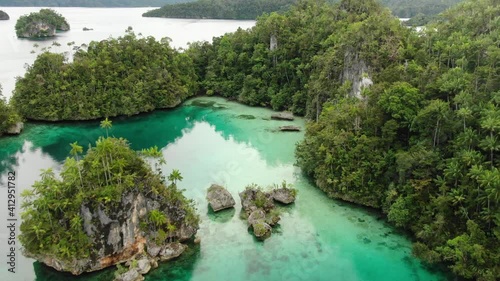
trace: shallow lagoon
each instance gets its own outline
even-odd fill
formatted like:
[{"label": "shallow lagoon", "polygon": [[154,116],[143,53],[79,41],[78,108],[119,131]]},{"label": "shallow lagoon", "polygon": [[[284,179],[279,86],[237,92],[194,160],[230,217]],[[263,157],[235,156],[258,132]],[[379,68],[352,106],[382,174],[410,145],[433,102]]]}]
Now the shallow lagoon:
[{"label": "shallow lagoon", "polygon": [[[187,197],[195,200],[202,221],[198,236],[202,241],[175,261],[164,264],[146,276],[146,280],[338,280],[355,281],[402,280],[417,281],[447,280],[442,274],[426,270],[411,254],[411,246],[408,239],[397,233],[375,214],[369,211],[327,198],[302,175],[300,169],[294,166],[294,145],[303,138],[303,132],[278,132],[277,127],[291,122],[270,120],[271,110],[249,107],[219,98],[197,98],[186,102],[184,106],[168,111],[158,111],[129,118],[114,119],[110,134],[128,139],[135,150],[157,145],[161,149],[168,163],[161,168],[167,174],[173,169],[179,169],[185,179],[179,185]],[[96,122],[65,124],[30,124],[21,136],[0,139],[0,180],[4,183],[7,171],[17,170],[19,191],[30,186],[36,179],[41,168],[54,167],[57,171],[70,150],[69,143],[76,141],[85,147],[105,133]],[[248,184],[255,183],[265,186],[281,183],[285,179],[299,190],[296,204],[282,208],[282,220],[270,239],[259,243],[247,230],[246,222],[239,217],[241,207],[238,195]],[[235,209],[215,214],[209,211],[205,198],[206,190],[212,182],[226,186],[236,199]],[[75,280],[72,276],[56,272],[31,260],[22,258],[20,266],[23,270],[15,280]],[[112,275],[111,270],[76,278],[80,280],[109,280]],[[9,277],[1,264],[0,278],[5,281]],[[297,118],[292,124],[303,128],[306,122]],[[5,221],[6,214],[1,212],[0,220]],[[0,198],[5,198],[1,189]]]}]

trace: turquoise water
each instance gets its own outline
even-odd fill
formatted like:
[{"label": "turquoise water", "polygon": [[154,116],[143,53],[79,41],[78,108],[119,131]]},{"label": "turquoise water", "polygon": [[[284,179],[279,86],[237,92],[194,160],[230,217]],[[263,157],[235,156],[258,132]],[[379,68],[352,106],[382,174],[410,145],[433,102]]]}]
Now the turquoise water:
[{"label": "turquoise water", "polygon": [[[110,134],[128,139],[135,150],[157,145],[161,149],[168,163],[161,168],[168,174],[174,168],[180,170],[184,178],[180,185],[187,197],[195,200],[202,222],[197,236],[201,239],[201,245],[194,245],[177,260],[163,264],[146,276],[146,280],[336,280],[358,281],[399,280],[419,281],[447,280],[441,273],[428,271],[411,254],[411,245],[407,238],[397,233],[374,213],[329,199],[309,182],[294,165],[294,145],[303,138],[303,133],[277,131],[278,127],[286,122],[270,120],[271,110],[249,107],[218,98],[197,98],[174,110],[157,112],[125,119],[115,119]],[[105,133],[98,127],[98,122],[73,124],[31,124],[20,137],[0,138],[0,181],[5,182],[7,171],[17,171],[19,191],[30,186],[37,178],[40,168],[53,167],[57,170],[69,152],[69,143],[76,141],[85,147]],[[239,217],[241,208],[238,192],[251,182],[266,186],[284,181],[294,184],[299,191],[296,203],[282,208],[282,219],[270,238],[264,242],[257,241],[248,231],[246,222]],[[236,209],[215,214],[208,210],[205,198],[206,190],[213,183],[223,184],[237,200]],[[15,280],[75,280],[72,276],[56,272],[31,260],[23,258],[19,260],[22,271],[17,273]],[[111,280],[113,273],[109,270],[76,278],[80,280]],[[0,267],[0,279],[12,278],[1,262]],[[298,119],[293,124],[304,128],[305,121]],[[2,209],[0,221],[5,221],[6,215]],[[1,240],[0,251],[5,244]]]}]

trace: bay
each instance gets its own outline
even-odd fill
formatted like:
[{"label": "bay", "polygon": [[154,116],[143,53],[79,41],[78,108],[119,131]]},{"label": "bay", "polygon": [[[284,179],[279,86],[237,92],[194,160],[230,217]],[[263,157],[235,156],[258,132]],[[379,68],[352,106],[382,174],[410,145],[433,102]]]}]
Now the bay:
[{"label": "bay", "polygon": [[[194,245],[177,260],[163,264],[156,270],[147,275],[146,280],[371,280],[446,280],[446,276],[439,272],[430,271],[411,255],[411,242],[385,223],[376,213],[328,198],[304,177],[295,165],[294,147],[303,137],[303,133],[283,133],[276,130],[284,122],[269,120],[271,110],[244,106],[218,98],[198,98],[186,102],[184,106],[168,111],[158,111],[129,118],[113,118],[112,135],[129,139],[134,150],[155,146],[160,147],[168,163],[161,168],[166,175],[173,169],[179,169],[185,179],[178,185],[186,190],[185,195],[195,201],[202,220],[198,236],[202,239],[201,245]],[[158,38],[171,37],[173,47],[182,48],[192,41],[207,40],[233,30],[254,26],[254,21],[197,20],[141,18],[141,14],[151,8],[54,8],[67,18],[73,29],[49,40],[37,41],[15,38],[14,23],[20,15],[35,11],[40,8],[3,8],[11,17],[10,21],[0,21],[0,82],[3,86],[5,96],[10,97],[17,76],[25,74],[24,64],[31,64],[44,47],[71,55],[72,47],[66,44],[74,41],[76,46],[96,40],[123,35],[130,25],[137,34]],[[76,141],[85,148],[104,133],[97,122],[47,124],[43,123],[27,124],[25,132],[21,136],[0,138],[0,186],[5,187],[8,171],[16,171],[17,194],[30,187],[37,179],[41,169],[52,168],[59,170],[70,149],[69,143]],[[263,242],[256,241],[248,231],[245,221],[239,218],[240,208],[238,193],[248,184],[255,183],[265,186],[280,183],[284,180],[293,184],[300,191],[295,205],[283,209],[282,220],[270,239]],[[3,225],[0,230],[0,280],[113,280],[113,271],[109,270],[77,277],[55,271],[21,255],[21,249],[17,249],[16,274],[7,272],[7,230]],[[209,211],[205,198],[206,190],[213,182],[227,187],[238,202],[234,210],[215,214]],[[7,223],[7,208],[0,209],[0,225]],[[0,188],[0,206],[5,206],[7,195],[5,188]],[[298,119],[292,123],[304,129],[305,121]],[[93,31],[83,31],[83,27],[93,28]],[[54,40],[62,46],[53,45]]]},{"label": "bay", "polygon": [[[270,120],[271,110],[246,106],[219,98],[202,97],[190,100],[177,109],[150,113],[132,117],[114,119],[110,135],[128,138],[134,150],[158,145],[168,162],[161,169],[167,174],[173,169],[179,169],[185,179],[179,184],[187,197],[194,200],[202,221],[198,235],[201,239],[201,245],[191,245],[191,249],[175,261],[165,263],[147,275],[146,280],[337,280],[355,281],[408,280],[447,280],[443,274],[425,269],[418,260],[412,257],[410,241],[385,223],[373,212],[344,203],[329,199],[303,176],[299,168],[295,166],[294,145],[303,138],[303,133],[276,131],[283,121]],[[70,149],[69,143],[76,141],[85,148],[105,133],[96,121],[82,123],[28,124],[25,132],[19,136],[0,139],[0,181],[5,183],[8,171],[16,171],[19,192],[30,187],[39,176],[39,169],[51,167],[58,171]],[[270,239],[259,243],[248,230],[246,222],[239,217],[241,206],[238,195],[248,184],[255,183],[266,187],[284,180],[298,188],[298,198],[294,205],[282,208],[282,220]],[[15,280],[112,280],[112,270],[77,277],[60,273],[25,258],[20,257]],[[213,183],[223,184],[234,195],[237,202],[235,209],[215,214],[209,211],[205,197],[207,188]],[[8,280],[13,276],[7,272],[3,261],[0,265],[0,280]],[[299,118],[290,123],[304,129],[305,121]],[[3,256],[5,240],[1,239],[0,250]],[[1,210],[0,222],[5,222],[5,211]],[[3,192],[0,198],[6,198]]]},{"label": "bay", "polygon": [[[24,75],[26,63],[31,65],[44,48],[53,52],[67,53],[69,58],[73,51],[73,47],[88,43],[93,40],[103,40],[110,37],[123,36],[128,26],[132,27],[136,35],[152,36],[159,40],[165,37],[171,38],[171,46],[178,48],[186,48],[189,42],[200,41],[211,41],[214,36],[219,36],[234,31],[239,27],[246,29],[254,25],[256,21],[214,20],[180,19],[145,18],[140,16],[145,12],[154,8],[51,8],[65,16],[71,27],[70,31],[57,33],[57,37],[41,40],[17,39],[15,32],[15,25],[18,18],[23,15],[38,11],[42,8],[36,7],[0,7],[0,9],[8,13],[11,19],[7,21],[0,21],[0,83],[3,87],[3,94],[8,100],[15,86],[15,77]],[[83,31],[84,27],[94,29],[90,31]],[[55,46],[52,42],[58,42],[61,46]],[[74,46],[67,46],[71,42],[75,42]],[[34,47],[35,42],[40,47]]]}]

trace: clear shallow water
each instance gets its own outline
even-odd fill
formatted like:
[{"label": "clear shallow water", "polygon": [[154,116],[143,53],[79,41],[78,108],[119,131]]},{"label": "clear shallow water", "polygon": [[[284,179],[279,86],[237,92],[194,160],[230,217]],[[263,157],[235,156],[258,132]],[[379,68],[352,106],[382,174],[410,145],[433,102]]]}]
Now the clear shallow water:
[{"label": "clear shallow water", "polygon": [[[15,32],[15,25],[18,18],[23,15],[38,11],[40,7],[0,7],[0,9],[8,13],[11,19],[7,21],[0,21],[0,83],[4,87],[3,95],[9,98],[15,86],[15,77],[25,75],[25,64],[31,65],[43,48],[50,48],[51,51],[71,54],[74,46],[67,46],[68,42],[75,42],[75,47],[93,40],[104,40],[111,36],[116,37],[124,35],[127,28],[131,26],[136,34],[140,33],[144,36],[152,36],[159,40],[165,37],[172,38],[171,46],[178,48],[186,48],[189,42],[200,41],[211,41],[214,36],[219,36],[225,33],[234,31],[239,27],[245,29],[253,26],[256,21],[214,20],[175,19],[149,18],[144,18],[140,15],[154,8],[51,8],[65,16],[71,27],[71,31],[58,33],[56,37],[41,41],[39,40],[17,39]],[[83,31],[84,27],[95,29],[91,31]],[[58,42],[61,46],[52,46],[54,41]],[[39,44],[38,48],[33,47],[34,43]],[[36,51],[32,55],[31,51]]]},{"label": "clear shallow water", "polygon": [[[443,275],[427,271],[411,255],[410,242],[368,211],[329,199],[302,176],[299,168],[294,166],[294,144],[303,138],[303,133],[287,133],[275,131],[284,122],[269,120],[271,110],[244,106],[218,98],[198,98],[187,102],[185,106],[169,111],[159,111],[126,119],[113,119],[112,136],[128,138],[135,150],[156,145],[161,148],[168,163],[162,168],[166,174],[174,168],[181,170],[184,180],[178,185],[186,190],[185,195],[195,201],[202,220],[198,235],[202,242],[174,261],[162,265],[147,275],[146,280],[332,280],[361,281],[396,280],[421,281],[446,280]],[[69,143],[76,141],[85,147],[105,133],[98,127],[98,122],[65,124],[29,124],[27,130],[20,137],[0,138],[0,181],[5,182],[7,170],[17,170],[19,191],[29,187],[37,179],[40,168],[53,167],[57,170],[69,152]],[[280,225],[267,241],[259,242],[248,232],[246,222],[238,217],[241,207],[238,194],[249,182],[266,186],[283,180],[292,183],[300,191],[295,205],[282,208],[283,213]],[[212,183],[224,184],[236,199],[235,209],[215,214],[209,211],[205,198],[206,190]],[[56,272],[24,257],[18,266],[23,270],[15,275],[16,280],[75,280],[72,276]],[[77,280],[111,280],[112,271],[82,276]],[[0,279],[13,278],[0,262]],[[293,124],[303,127],[305,122],[299,118]],[[4,223],[6,214],[2,208],[0,215],[0,221]],[[0,240],[0,250],[4,253],[5,240]],[[7,198],[2,188],[0,198]],[[256,119],[247,119],[250,114]]]}]

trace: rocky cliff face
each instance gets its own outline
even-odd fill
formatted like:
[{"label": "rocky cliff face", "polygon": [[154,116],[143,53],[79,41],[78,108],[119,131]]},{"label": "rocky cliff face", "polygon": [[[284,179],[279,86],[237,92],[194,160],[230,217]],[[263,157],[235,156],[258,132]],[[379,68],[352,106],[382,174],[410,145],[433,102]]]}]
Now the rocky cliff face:
[{"label": "rocky cliff face", "polygon": [[1,10],[0,11],[0,20],[8,20],[10,19],[9,15],[5,12]]},{"label": "rocky cliff face", "polygon": [[9,128],[7,129],[6,133],[9,134],[16,135],[21,133],[24,128],[24,123],[22,122],[17,122]]},{"label": "rocky cliff face", "polygon": [[42,21],[36,21],[29,24],[18,37],[27,38],[39,38],[50,37],[55,36],[56,32],[56,28],[52,25],[44,22]]},{"label": "rocky cliff face", "polygon": [[362,89],[371,86],[373,83],[369,74],[371,72],[363,59],[359,58],[359,54],[354,54],[350,52],[346,52],[344,58],[344,68],[340,76],[340,82],[344,83],[349,80],[352,84],[350,95],[359,98],[361,98]]},{"label": "rocky cliff face", "polygon": [[[61,260],[52,256],[42,255],[33,255],[25,252],[26,256],[33,258],[59,271],[66,271],[76,275],[86,272],[92,272],[141,257],[145,257],[151,260],[160,260],[164,261],[180,255],[188,247],[179,243],[190,239],[197,232],[198,224],[194,223],[190,224],[186,218],[187,214],[180,201],[169,204],[159,203],[163,201],[151,194],[147,195],[139,193],[130,192],[122,196],[121,203],[107,211],[100,206],[96,208],[82,204],[80,213],[83,220],[83,227],[93,246],[93,254],[87,258]],[[154,210],[158,210],[168,217],[171,224],[177,226],[174,230],[167,232],[167,236],[164,242],[158,245],[154,242],[157,232],[150,229],[145,229],[143,222],[147,220],[147,215]]]}]

